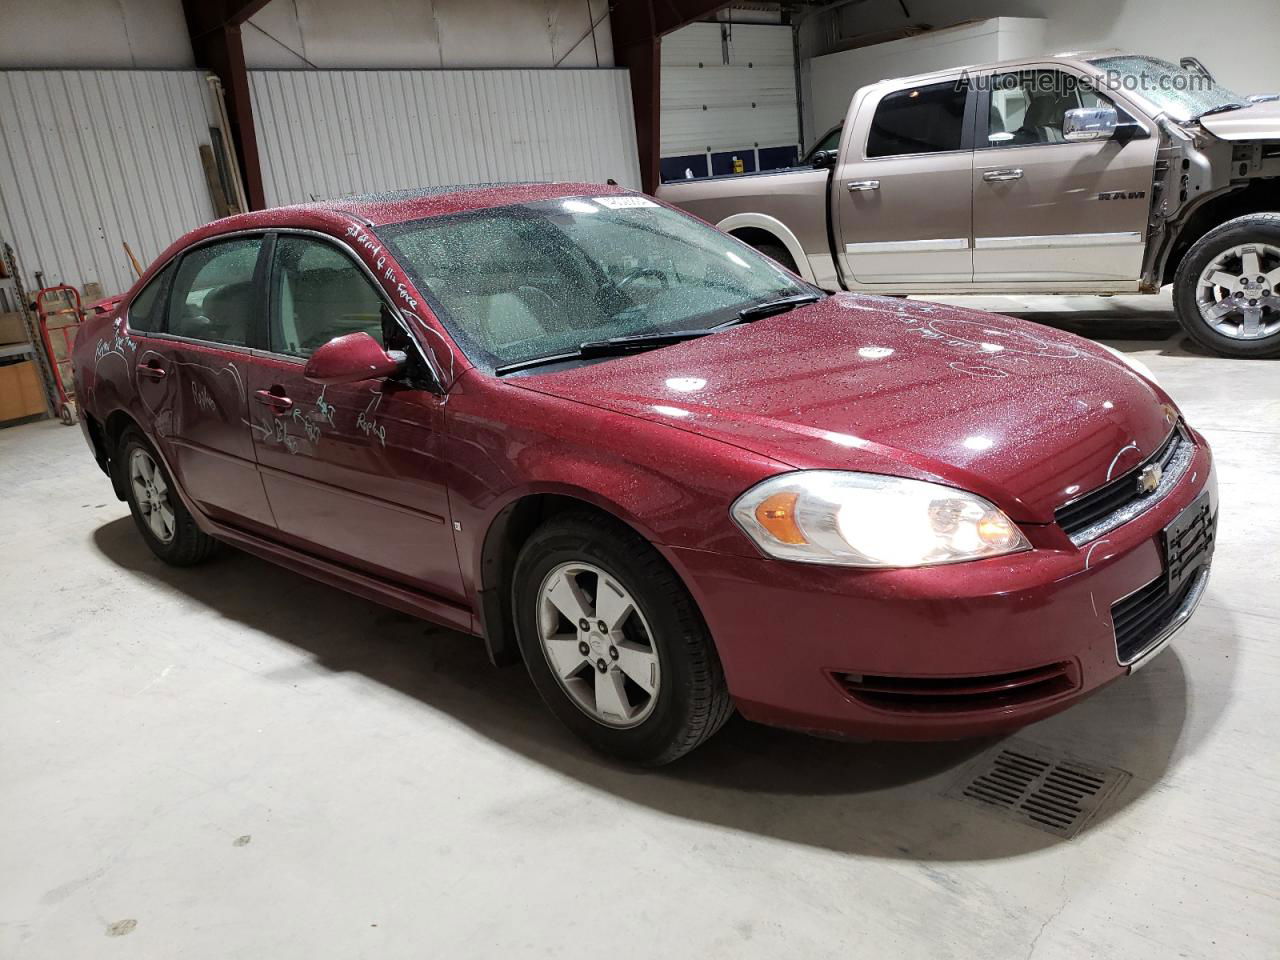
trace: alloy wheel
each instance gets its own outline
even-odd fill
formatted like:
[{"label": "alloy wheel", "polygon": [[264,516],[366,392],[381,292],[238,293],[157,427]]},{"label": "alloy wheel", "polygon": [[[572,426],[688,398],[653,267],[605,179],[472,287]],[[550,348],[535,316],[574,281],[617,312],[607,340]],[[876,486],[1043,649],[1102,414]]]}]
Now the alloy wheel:
[{"label": "alloy wheel", "polygon": [[617,578],[598,567],[581,561],[558,564],[545,576],[538,593],[538,625],[540,645],[550,669],[569,698],[581,710],[601,724],[615,728],[633,727],[645,721],[656,705],[661,678],[660,658],[650,628],[631,594]]},{"label": "alloy wheel", "polygon": [[137,507],[155,538],[163,544],[173,541],[176,529],[176,517],[170,499],[170,492],[164,477],[152,456],[144,449],[134,448],[129,457],[129,473],[131,485]]},{"label": "alloy wheel", "polygon": [[1256,340],[1270,336],[1280,330],[1280,247],[1259,243],[1247,243],[1231,247],[1215,256],[1201,273],[1197,283],[1197,305],[1202,317],[1208,326],[1221,335],[1240,340]]}]

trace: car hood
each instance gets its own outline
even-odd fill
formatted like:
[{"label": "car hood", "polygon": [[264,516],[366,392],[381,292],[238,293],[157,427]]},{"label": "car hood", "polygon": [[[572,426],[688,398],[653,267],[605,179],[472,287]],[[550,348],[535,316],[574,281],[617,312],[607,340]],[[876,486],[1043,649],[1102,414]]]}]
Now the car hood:
[{"label": "car hood", "polygon": [[1126,471],[1154,452],[1170,431],[1177,412],[1162,392],[1095,343],[1030,322],[948,306],[841,293],[799,310],[668,347],[551,373],[510,377],[511,384],[706,435],[798,468],[850,469],[939,481],[986,496],[1020,522],[1049,523],[1056,507]]},{"label": "car hood", "polygon": [[1280,101],[1263,101],[1243,109],[1202,116],[1198,122],[1207,131],[1220,139],[1232,141],[1241,140],[1271,140],[1280,139]]}]

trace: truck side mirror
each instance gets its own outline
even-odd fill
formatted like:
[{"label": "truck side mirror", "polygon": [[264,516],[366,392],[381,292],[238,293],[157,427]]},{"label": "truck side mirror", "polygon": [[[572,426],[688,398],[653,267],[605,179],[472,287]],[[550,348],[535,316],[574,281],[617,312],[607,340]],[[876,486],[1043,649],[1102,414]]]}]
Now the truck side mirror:
[{"label": "truck side mirror", "polygon": [[834,167],[838,156],[838,150],[819,150],[814,153],[811,158],[811,164],[814,169],[825,169]]},{"label": "truck side mirror", "polygon": [[1114,136],[1118,123],[1118,115],[1116,109],[1109,105],[1100,105],[1095,107],[1070,109],[1066,111],[1063,124],[1063,139],[1068,142],[1084,142],[1108,139]]}]

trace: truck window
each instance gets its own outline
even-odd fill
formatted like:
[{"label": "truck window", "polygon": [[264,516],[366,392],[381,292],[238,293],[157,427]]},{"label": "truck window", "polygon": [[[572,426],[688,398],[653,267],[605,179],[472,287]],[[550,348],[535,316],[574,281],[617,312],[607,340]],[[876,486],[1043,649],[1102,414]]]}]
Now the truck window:
[{"label": "truck window", "polygon": [[1079,107],[1092,107],[1107,101],[1096,93],[1089,85],[1073,75],[1053,70],[1033,70],[995,76],[992,81],[986,143],[990,146],[1009,146],[1066,143],[1062,131],[1066,111]]},{"label": "truck window", "polygon": [[964,111],[967,92],[965,85],[952,80],[889,93],[881,100],[876,109],[867,142],[866,157],[872,158],[956,150],[961,148]]}]

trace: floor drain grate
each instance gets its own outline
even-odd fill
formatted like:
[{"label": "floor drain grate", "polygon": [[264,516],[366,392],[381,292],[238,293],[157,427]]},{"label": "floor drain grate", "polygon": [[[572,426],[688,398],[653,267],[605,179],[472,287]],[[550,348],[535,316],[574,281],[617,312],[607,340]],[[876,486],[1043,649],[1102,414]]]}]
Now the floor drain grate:
[{"label": "floor drain grate", "polygon": [[1019,741],[1011,741],[975,760],[946,795],[962,800],[1068,839],[1076,835],[1123,786],[1131,775],[1117,768],[1096,767],[1044,748]]}]

